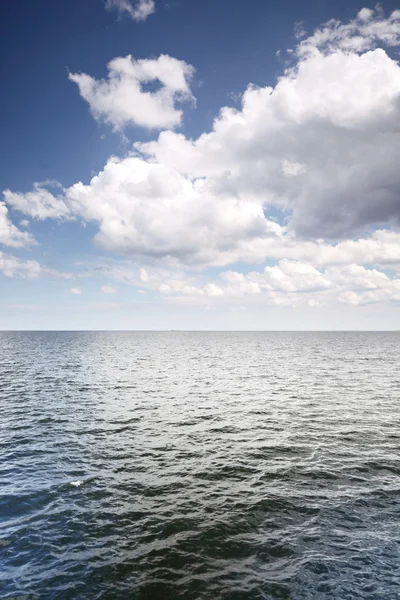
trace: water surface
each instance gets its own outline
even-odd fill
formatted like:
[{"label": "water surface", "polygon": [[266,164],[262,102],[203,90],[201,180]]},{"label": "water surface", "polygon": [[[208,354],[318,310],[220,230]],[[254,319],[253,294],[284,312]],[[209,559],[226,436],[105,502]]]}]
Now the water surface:
[{"label": "water surface", "polygon": [[255,599],[400,599],[400,512],[399,333],[49,332],[1,332],[0,341],[0,597],[35,599]]}]

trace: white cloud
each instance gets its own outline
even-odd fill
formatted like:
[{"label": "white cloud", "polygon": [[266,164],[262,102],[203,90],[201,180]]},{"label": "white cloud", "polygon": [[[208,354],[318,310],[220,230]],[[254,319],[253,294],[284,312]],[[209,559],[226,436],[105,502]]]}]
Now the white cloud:
[{"label": "white cloud", "polygon": [[394,282],[384,273],[375,269],[367,269],[359,265],[353,264],[343,267],[332,267],[327,270],[327,275],[329,279],[339,285],[345,286],[347,289],[364,291],[382,288],[386,288]]},{"label": "white cloud", "polygon": [[65,279],[73,279],[72,274],[56,270],[40,264],[37,260],[24,260],[10,254],[0,251],[0,273],[8,277],[19,277],[25,279],[34,280],[40,277],[48,276]]},{"label": "white cloud", "polygon": [[358,295],[354,292],[350,291],[344,291],[346,292],[342,292],[339,296],[339,302],[346,303],[344,304],[356,305],[360,304],[360,299]]},{"label": "white cloud", "polygon": [[69,291],[71,294],[77,295],[80,295],[82,292],[80,288],[74,287],[72,288],[70,288]]},{"label": "white cloud", "polygon": [[43,270],[40,264],[35,260],[24,261],[12,255],[0,251],[0,272],[7,277],[13,277],[18,276],[24,279],[36,279],[42,274]]},{"label": "white cloud", "polygon": [[[191,180],[172,169],[156,164],[149,163],[137,157],[129,157],[124,159],[111,159],[103,171],[87,185],[79,183],[66,190],[63,199],[54,197],[51,205],[55,215],[60,213],[56,203],[61,202],[61,210],[68,210],[68,218],[76,217],[98,224],[99,230],[95,237],[96,243],[104,249],[143,258],[191,266],[227,265],[237,262],[261,262],[267,258],[300,260],[319,265],[341,265],[355,263],[400,267],[400,232],[379,229],[367,237],[332,244],[320,240],[310,241],[299,239],[285,228],[267,218],[260,204],[245,197],[225,196],[207,188],[205,180]],[[16,209],[21,205],[25,211],[29,210],[30,198],[8,192],[8,198]],[[39,209],[35,200],[31,205],[33,216],[37,214],[48,215],[48,211]]]},{"label": "white cloud", "polygon": [[[329,50],[312,36],[305,41],[314,52],[298,51],[298,65],[284,73],[274,88],[248,88],[242,97],[242,109],[223,108],[211,131],[194,140],[170,131],[163,131],[156,141],[135,146],[148,157],[111,158],[103,170],[87,185],[79,183],[55,195],[39,184],[28,195],[5,191],[5,201],[36,218],[77,216],[100,224],[96,241],[104,248],[129,254],[177,259],[188,264],[227,264],[236,260],[259,261],[267,256],[282,258],[286,247],[289,258],[303,258],[302,252],[329,255],[339,253],[317,242],[321,238],[343,238],[357,234],[360,239],[368,239],[371,224],[389,224],[400,220],[400,137],[400,66],[381,49],[359,53],[332,46],[337,31],[348,31],[329,26],[333,40]],[[83,74],[93,109],[119,127],[130,119],[137,121],[134,99],[141,78],[159,78],[169,90],[188,93],[183,63],[169,57],[146,61],[135,61],[128,57],[110,62],[112,75],[109,81],[98,82]],[[373,20],[364,12],[359,23],[372,23],[382,39],[397,27],[397,15],[386,20],[374,13]],[[287,211],[287,228],[280,227],[264,217],[270,205]],[[298,235],[313,238],[317,246],[299,240]],[[143,120],[150,126],[147,114]]]},{"label": "white cloud", "polygon": [[246,274],[233,271],[222,272],[216,281],[207,283],[202,286],[185,284],[182,280],[179,285],[172,286],[166,283],[159,287],[161,292],[169,295],[171,300],[181,303],[191,303],[203,305],[211,300],[227,305],[246,298],[246,302],[257,296],[265,298],[265,304],[288,306],[305,305],[316,309],[327,304],[345,303],[356,305],[383,302],[400,302],[400,278],[391,279],[386,274],[375,269],[367,269],[358,265],[349,265],[345,267],[335,267],[319,270],[305,263],[283,259],[277,265],[265,267],[263,271],[253,271]]},{"label": "white cloud", "polygon": [[290,213],[289,226],[301,235],[337,238],[359,233],[371,223],[391,223],[400,219],[400,176],[397,166],[400,160],[399,124],[400,120],[400,66],[382,48],[372,49],[376,41],[388,39],[392,45],[400,40],[400,22],[396,11],[386,21],[378,14],[369,22],[361,53],[341,48],[346,31],[351,38],[354,29],[329,25],[324,44],[317,33],[300,44],[297,55],[297,64],[283,73],[275,87],[257,88],[251,85],[242,96],[242,110],[224,107],[211,130],[193,141],[170,131],[160,133],[159,140],[135,146],[155,160],[190,176],[206,178],[209,185],[222,192],[249,197],[261,204],[281,207]]},{"label": "white cloud", "polygon": [[301,56],[313,54],[317,51],[329,54],[339,51],[352,52],[363,52],[382,44],[389,46],[397,46],[400,42],[400,10],[393,11],[387,19],[384,16],[380,7],[375,10],[365,8],[361,9],[355,18],[348,23],[344,24],[337,20],[333,19],[321,27],[316,29],[312,36],[301,42],[296,53]]},{"label": "white cloud", "polygon": [[[98,223],[99,231],[94,239],[104,249],[140,256],[179,261],[185,264],[227,264],[241,254],[241,247],[246,245],[248,240],[273,238],[280,234],[282,228],[272,221],[266,219],[261,205],[248,199],[221,194],[202,179],[193,180],[168,167],[131,156],[124,159],[111,158],[102,172],[92,179],[89,185],[78,183],[65,190],[63,198],[53,197],[51,205],[56,215],[59,211],[57,207],[60,201],[62,211],[66,205],[71,216]],[[7,192],[7,200],[16,207],[28,212],[30,201],[33,212],[37,214],[37,203],[44,194],[42,189],[33,203],[30,196]],[[42,210],[43,216],[49,214]]]},{"label": "white cloud", "polygon": [[333,287],[332,282],[322,273],[309,264],[284,259],[274,266],[266,266],[262,272],[256,271],[245,274],[233,271],[222,272],[219,283],[207,283],[201,291],[208,296],[215,297],[223,296],[234,297],[266,293],[271,297],[276,298],[275,292],[293,293],[326,291]]},{"label": "white cloud", "polygon": [[[182,110],[177,108],[177,104],[194,100],[189,85],[194,72],[193,67],[185,62],[166,55],[161,55],[156,59],[145,59],[137,60],[129,55],[125,57],[114,58],[108,65],[109,75],[107,80],[97,80],[84,73],[69,75],[69,79],[77,84],[81,95],[88,103],[94,117],[99,120],[103,120],[113,126],[115,130],[120,130],[127,125],[136,125],[150,129],[174,128],[181,123],[182,115]],[[146,85],[153,86],[146,90]]]},{"label": "white cloud", "polygon": [[368,237],[351,240],[345,240],[335,244],[330,244],[322,240],[310,241],[304,241],[284,232],[281,236],[261,242],[255,242],[250,245],[250,252],[254,257],[261,256],[279,259],[285,258],[306,261],[318,266],[345,265],[354,263],[379,265],[394,268],[400,267],[400,232],[385,230],[378,230]]},{"label": "white cloud", "polygon": [[362,55],[340,52],[326,56],[319,53],[301,60],[295,70],[288,71],[273,88],[249,88],[243,95],[241,112],[227,107],[223,109],[211,132],[193,141],[173,132],[162,132],[157,141],[138,145],[138,149],[147,153],[154,160],[189,176],[205,178],[209,187],[223,193],[249,198],[261,205],[274,205],[289,212],[289,227],[300,234],[312,237],[344,237],[361,231],[371,223],[389,223],[400,219],[400,174],[397,167],[400,161],[399,125],[400,121],[400,66],[380,48]]},{"label": "white cloud", "polygon": [[[24,194],[13,192],[8,189],[3,192],[5,202],[17,210],[35,219],[44,219],[48,218],[60,220],[71,218],[70,211],[62,197],[62,186],[54,182],[44,182],[40,183],[34,183],[32,191]],[[53,186],[60,189],[60,194],[55,197],[47,187]]]},{"label": "white cloud", "polygon": [[[354,263],[400,266],[400,232],[380,229],[367,237],[331,244],[320,240],[308,241],[299,239],[284,227],[266,218],[261,205],[246,198],[224,196],[208,189],[203,179],[193,180],[159,164],[151,164],[137,157],[122,159],[111,159],[103,171],[87,185],[79,183],[66,190],[63,199],[53,198],[51,205],[55,215],[61,213],[56,204],[60,202],[62,211],[68,210],[68,218],[77,217],[97,223],[100,227],[94,241],[102,248],[135,256],[192,266],[224,265],[240,261],[249,262],[261,262],[267,258],[303,260],[318,265],[350,264]],[[16,201],[9,192],[7,197],[15,208],[22,205],[25,211],[29,210],[30,199],[16,193]],[[38,211],[38,203],[33,201],[31,217],[37,214],[48,215],[48,210]]]},{"label": "white cloud", "polygon": [[[379,44],[392,47],[400,42],[399,10],[385,19],[381,13],[364,8],[355,20],[346,25],[331,22],[300,43],[294,55],[297,64],[283,73],[274,87],[257,88],[250,85],[243,95],[241,109],[223,108],[210,131],[193,140],[172,131],[162,131],[155,141],[134,145],[139,154],[110,158],[105,166],[88,184],[79,182],[54,194],[43,184],[24,194],[5,191],[5,202],[33,218],[79,218],[98,226],[95,242],[104,249],[125,254],[139,261],[158,263],[166,270],[134,269],[124,266],[113,269],[113,281],[122,281],[158,292],[171,301],[178,296],[186,302],[223,302],[240,296],[265,297],[273,304],[293,306],[302,301],[309,306],[324,304],[327,298],[358,304],[379,301],[398,301],[398,280],[370,266],[400,267],[400,232],[388,229],[400,224],[400,67]],[[103,118],[118,129],[129,123],[151,127],[173,127],[181,122],[181,111],[176,108],[177,100],[191,98],[189,83],[193,68],[168,56],[138,62],[129,56],[111,61],[109,80],[98,81],[86,75],[71,75],[97,118]],[[186,274],[178,269],[261,262],[268,258],[279,260],[278,264],[245,275],[232,270],[214,281]],[[267,216],[272,206],[283,210],[286,225],[280,225]],[[161,90],[148,92],[142,84],[160,82]]]},{"label": "white cloud", "polygon": [[213,283],[208,283],[205,287],[205,292],[208,297],[219,297],[224,295],[224,293],[223,289],[219,286]]},{"label": "white cloud", "polygon": [[139,22],[144,21],[148,18],[147,17],[155,12],[155,0],[138,0],[132,3],[130,0],[107,0],[106,5],[106,9],[111,10],[115,9],[121,14],[126,13],[134,20]]},{"label": "white cloud", "polygon": [[274,264],[244,273],[233,270],[223,271],[211,277],[208,271],[186,270],[135,265],[128,261],[108,261],[102,264],[88,265],[85,276],[107,277],[107,279],[135,286],[141,295],[149,291],[158,293],[165,302],[204,307],[217,306],[228,309],[244,306],[250,309],[256,304],[260,307],[269,305],[293,307],[302,306],[312,308],[337,305],[338,303],[364,305],[380,302],[400,303],[400,274],[392,277],[380,270],[355,264],[341,264],[316,267],[304,261],[283,259]]},{"label": "white cloud", "polygon": [[10,220],[7,207],[4,202],[0,202],[0,244],[12,247],[24,247],[36,244],[36,241],[30,233],[20,231]]},{"label": "white cloud", "polygon": [[104,285],[106,286],[102,286],[101,289],[102,293],[107,294],[116,294],[117,292],[116,288],[112,286],[108,285]]}]

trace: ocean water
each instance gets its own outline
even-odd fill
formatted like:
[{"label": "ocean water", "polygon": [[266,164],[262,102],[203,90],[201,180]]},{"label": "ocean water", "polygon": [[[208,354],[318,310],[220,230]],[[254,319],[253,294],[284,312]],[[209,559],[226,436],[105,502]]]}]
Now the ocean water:
[{"label": "ocean water", "polygon": [[230,599],[400,599],[400,333],[97,332],[1,332],[0,341],[0,598],[49,599]]}]

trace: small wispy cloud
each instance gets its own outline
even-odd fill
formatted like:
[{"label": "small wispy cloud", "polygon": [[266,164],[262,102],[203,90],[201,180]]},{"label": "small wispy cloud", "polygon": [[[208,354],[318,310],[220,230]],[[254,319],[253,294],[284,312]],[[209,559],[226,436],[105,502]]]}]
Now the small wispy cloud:
[{"label": "small wispy cloud", "polygon": [[70,288],[69,291],[71,294],[77,295],[80,295],[82,292],[80,288],[73,287],[75,288]]},{"label": "small wispy cloud", "polygon": [[155,12],[155,0],[139,0],[133,3],[129,0],[107,0],[106,5],[106,10],[117,10],[121,14],[127,13],[132,19],[138,22],[145,21],[151,14]]},{"label": "small wispy cloud", "polygon": [[107,294],[116,294],[117,292],[116,288],[112,286],[108,285],[105,285],[100,288],[102,293]]}]

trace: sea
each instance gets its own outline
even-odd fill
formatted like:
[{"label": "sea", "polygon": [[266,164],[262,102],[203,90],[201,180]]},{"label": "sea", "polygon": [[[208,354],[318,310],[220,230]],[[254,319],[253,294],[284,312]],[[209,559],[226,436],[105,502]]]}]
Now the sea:
[{"label": "sea", "polygon": [[380,332],[0,332],[0,598],[17,600],[83,599],[225,600],[400,599],[400,333]]}]

